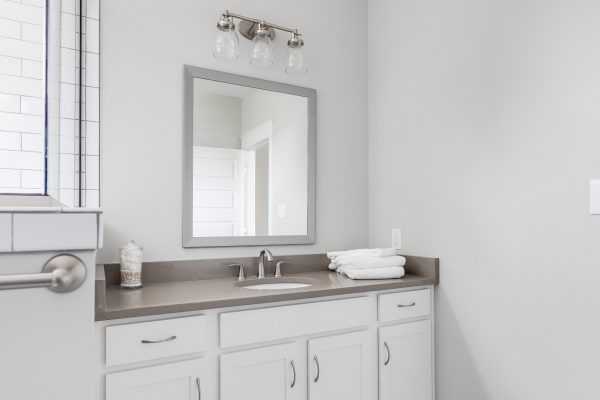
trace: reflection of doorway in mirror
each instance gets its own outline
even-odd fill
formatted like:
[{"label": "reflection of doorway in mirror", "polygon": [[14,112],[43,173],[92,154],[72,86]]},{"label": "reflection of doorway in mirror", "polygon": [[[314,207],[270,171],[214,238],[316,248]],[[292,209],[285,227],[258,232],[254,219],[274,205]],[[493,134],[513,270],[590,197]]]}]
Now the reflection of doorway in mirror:
[{"label": "reflection of doorway in mirror", "polygon": [[241,146],[243,150],[247,152],[246,161],[246,180],[245,184],[246,206],[246,219],[247,235],[252,236],[267,236],[271,234],[271,222],[269,209],[271,211],[271,185],[272,133],[272,120],[268,120],[251,130],[242,134],[241,139]]},{"label": "reflection of doorway in mirror", "polygon": [[205,146],[194,146],[193,205],[193,233],[195,237],[246,236],[267,236],[271,234],[271,186],[272,144],[272,121],[268,120],[241,136],[241,149],[220,148]]}]

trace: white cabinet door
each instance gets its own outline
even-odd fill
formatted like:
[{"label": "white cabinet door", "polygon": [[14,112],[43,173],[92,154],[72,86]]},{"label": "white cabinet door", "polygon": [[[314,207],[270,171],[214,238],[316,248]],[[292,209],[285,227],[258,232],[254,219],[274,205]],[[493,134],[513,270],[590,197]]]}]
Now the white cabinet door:
[{"label": "white cabinet door", "polygon": [[380,400],[433,400],[431,321],[428,320],[380,328],[379,335],[380,359]]},{"label": "white cabinet door", "polygon": [[334,399],[355,400],[367,400],[369,396],[369,372],[374,365],[371,358],[369,335],[368,330],[354,333],[345,334],[310,340],[308,345],[309,385],[309,399],[314,400],[330,400]]},{"label": "white cabinet door", "polygon": [[279,345],[221,355],[221,395],[220,400],[299,400],[299,387],[302,383],[302,375],[297,366],[298,345],[294,343]]},{"label": "white cabinet door", "polygon": [[205,385],[203,360],[196,359],[188,361],[166,364],[154,367],[145,368],[109,374],[106,377],[106,400],[202,400],[203,385]]}]

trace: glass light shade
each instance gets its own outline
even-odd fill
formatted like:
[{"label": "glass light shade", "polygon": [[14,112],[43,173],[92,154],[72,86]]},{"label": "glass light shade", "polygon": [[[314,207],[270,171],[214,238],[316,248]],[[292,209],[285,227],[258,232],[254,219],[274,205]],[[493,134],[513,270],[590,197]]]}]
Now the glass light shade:
[{"label": "glass light shade", "polygon": [[218,30],[215,42],[215,46],[213,54],[215,58],[226,61],[232,61],[237,59],[239,54],[239,40],[234,30],[228,30],[226,31]]},{"label": "glass light shade", "polygon": [[257,34],[253,39],[253,45],[250,62],[253,65],[257,67],[266,68],[271,67],[274,63],[274,55],[272,43],[270,36],[267,34],[263,35]]},{"label": "glass light shade", "polygon": [[307,68],[304,62],[304,59],[302,51],[302,47],[289,47],[288,45],[285,67],[285,72],[292,75],[299,75],[303,74],[307,72]]}]

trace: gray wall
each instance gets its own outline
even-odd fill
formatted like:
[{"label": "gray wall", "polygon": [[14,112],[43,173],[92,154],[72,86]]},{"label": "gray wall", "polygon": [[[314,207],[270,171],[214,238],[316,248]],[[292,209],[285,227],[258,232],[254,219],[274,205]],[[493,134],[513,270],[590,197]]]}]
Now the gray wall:
[{"label": "gray wall", "polygon": [[408,253],[441,257],[441,275],[436,304],[437,400],[555,400],[600,398],[598,375],[600,324],[600,218],[588,215],[588,180],[600,177],[600,23],[600,1],[467,0],[443,1],[369,0],[370,245],[388,245],[391,227],[402,227],[404,247]]},{"label": "gray wall", "polygon": [[[146,260],[168,260],[250,255],[259,253],[257,248],[181,249],[181,162],[183,65],[188,64],[314,88],[318,91],[317,142],[317,244],[309,246],[289,246],[273,248],[274,254],[308,253],[324,250],[365,246],[368,240],[367,151],[367,87],[366,35],[362,32],[352,36],[352,46],[340,46],[339,38],[348,36],[348,26],[363,26],[367,8],[365,0],[302,1],[301,6],[293,0],[251,2],[234,0],[225,4],[218,0],[141,1],[102,0],[101,4],[102,22],[101,36],[102,56],[101,64],[102,82],[101,94],[102,152],[102,206],[105,212],[105,244],[99,255],[99,262],[118,262],[118,248],[131,237],[144,244]],[[276,66],[267,70],[253,68],[248,61],[250,42],[241,38],[240,60],[228,64],[212,58],[212,48],[219,14],[225,9],[301,28],[306,43],[305,50],[310,72],[297,78],[284,73],[283,64],[287,35],[279,34],[275,44]],[[330,24],[332,18],[340,9],[344,10],[343,23]]]},{"label": "gray wall", "polygon": [[241,108],[242,104],[242,99],[240,98],[205,92],[202,87],[195,84],[194,89],[193,113],[194,143],[195,146],[202,146],[235,149],[240,149],[241,121],[242,112]]}]

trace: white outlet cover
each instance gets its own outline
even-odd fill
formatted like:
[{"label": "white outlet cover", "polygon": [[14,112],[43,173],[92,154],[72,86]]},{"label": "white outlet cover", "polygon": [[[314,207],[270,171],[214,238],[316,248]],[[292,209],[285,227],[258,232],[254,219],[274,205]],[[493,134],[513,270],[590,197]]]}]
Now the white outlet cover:
[{"label": "white outlet cover", "polygon": [[600,215],[600,179],[596,180],[590,180],[590,214],[595,215]]},{"label": "white outlet cover", "polygon": [[284,204],[279,204],[277,208],[277,212],[278,218],[285,218],[286,216],[286,205]]},{"label": "white outlet cover", "polygon": [[399,250],[402,248],[402,236],[401,229],[399,228],[393,228],[392,231],[392,248]]}]

